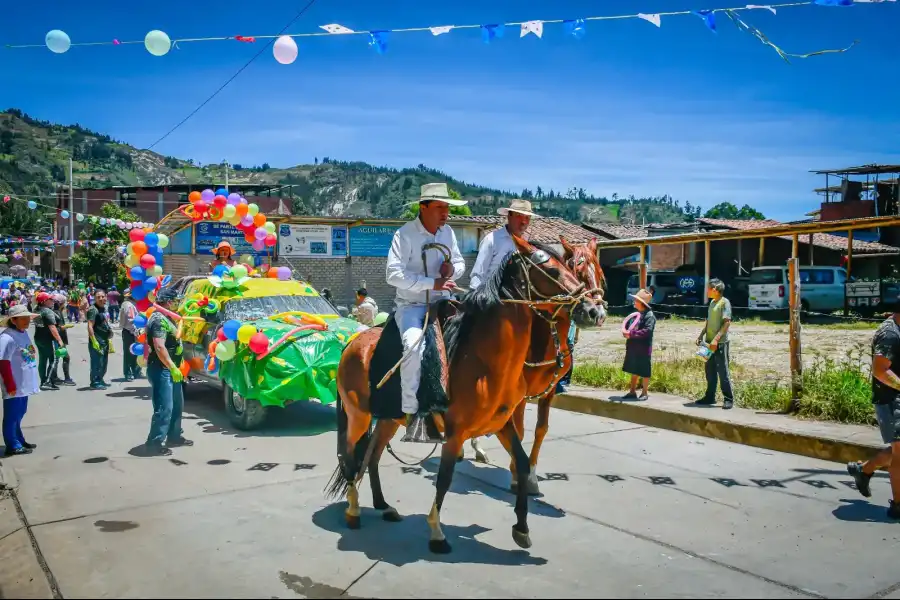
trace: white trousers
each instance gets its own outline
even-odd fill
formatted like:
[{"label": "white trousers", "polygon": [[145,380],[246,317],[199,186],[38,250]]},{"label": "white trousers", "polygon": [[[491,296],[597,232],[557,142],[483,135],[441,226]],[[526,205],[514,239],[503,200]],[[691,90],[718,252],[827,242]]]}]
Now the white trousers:
[{"label": "white trousers", "polygon": [[416,350],[410,353],[402,363],[400,369],[402,392],[402,409],[405,414],[415,414],[418,410],[417,393],[421,376],[421,365],[425,347],[424,340],[421,340],[427,306],[423,305],[404,305],[397,308],[395,317],[401,336],[405,353],[418,342]]}]

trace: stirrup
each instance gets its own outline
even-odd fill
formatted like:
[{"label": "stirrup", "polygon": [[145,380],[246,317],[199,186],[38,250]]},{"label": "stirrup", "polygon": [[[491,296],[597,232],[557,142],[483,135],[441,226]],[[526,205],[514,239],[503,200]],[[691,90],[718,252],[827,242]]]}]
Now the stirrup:
[{"label": "stirrup", "polygon": [[443,444],[445,440],[434,424],[434,421],[431,415],[421,415],[417,414],[407,416],[406,432],[401,441],[406,442],[428,444]]}]

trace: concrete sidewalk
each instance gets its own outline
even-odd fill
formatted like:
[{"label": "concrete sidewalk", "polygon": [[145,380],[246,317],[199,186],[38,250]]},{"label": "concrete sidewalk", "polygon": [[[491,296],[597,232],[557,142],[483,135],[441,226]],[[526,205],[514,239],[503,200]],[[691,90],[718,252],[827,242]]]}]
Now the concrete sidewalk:
[{"label": "concrete sidewalk", "polygon": [[720,404],[710,407],[697,405],[691,400],[666,394],[652,393],[647,402],[623,399],[625,393],[573,385],[567,393],[556,395],[553,404],[554,408],[580,413],[606,417],[658,428],[708,437],[730,442],[836,462],[845,462],[862,459],[883,446],[877,427],[798,419],[794,417],[740,408],[724,411]]}]

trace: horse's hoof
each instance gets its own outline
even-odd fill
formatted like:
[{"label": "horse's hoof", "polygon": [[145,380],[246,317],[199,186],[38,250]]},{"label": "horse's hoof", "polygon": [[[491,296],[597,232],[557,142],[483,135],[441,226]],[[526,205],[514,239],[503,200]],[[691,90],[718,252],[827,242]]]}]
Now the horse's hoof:
[{"label": "horse's hoof", "polygon": [[475,456],[475,462],[485,464],[490,464],[490,462],[487,454],[481,450],[477,450]]},{"label": "horse's hoof", "polygon": [[445,538],[444,540],[429,540],[429,549],[431,553],[436,554],[449,554],[452,549],[450,545]]},{"label": "horse's hoof", "polygon": [[395,508],[391,507],[383,511],[382,516],[383,520],[387,522],[400,522],[404,519],[398,512]]},{"label": "horse's hoof", "polygon": [[527,549],[531,548],[532,544],[529,533],[522,533],[515,529],[515,525],[512,529],[512,536],[514,541],[519,547],[523,549]]},{"label": "horse's hoof", "polygon": [[361,520],[360,516],[345,515],[346,522],[349,529],[356,530],[360,529],[361,525]]},{"label": "horse's hoof", "polygon": [[526,486],[527,492],[529,496],[541,496],[539,484],[536,478],[529,477]]},{"label": "horse's hoof", "polygon": [[512,481],[510,485],[509,490],[512,494],[517,494],[518,492],[518,482],[516,481]]}]

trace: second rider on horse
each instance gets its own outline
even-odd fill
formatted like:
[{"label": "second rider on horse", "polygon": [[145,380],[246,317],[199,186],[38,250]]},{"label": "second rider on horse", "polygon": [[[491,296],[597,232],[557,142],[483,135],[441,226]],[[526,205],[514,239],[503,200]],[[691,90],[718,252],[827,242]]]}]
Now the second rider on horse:
[{"label": "second rider on horse", "polygon": [[[420,414],[417,396],[421,375],[424,350],[424,321],[430,304],[449,298],[456,285],[455,280],[463,276],[466,266],[452,229],[446,224],[450,206],[464,206],[468,201],[451,198],[445,182],[422,185],[418,217],[402,226],[394,235],[386,266],[386,281],[397,289],[395,318],[402,338],[404,357],[400,367],[402,394],[402,410],[407,416],[407,431],[404,441],[439,444],[442,440],[429,414]],[[439,248],[425,249],[429,245],[446,248],[449,254],[449,262]]]}]

